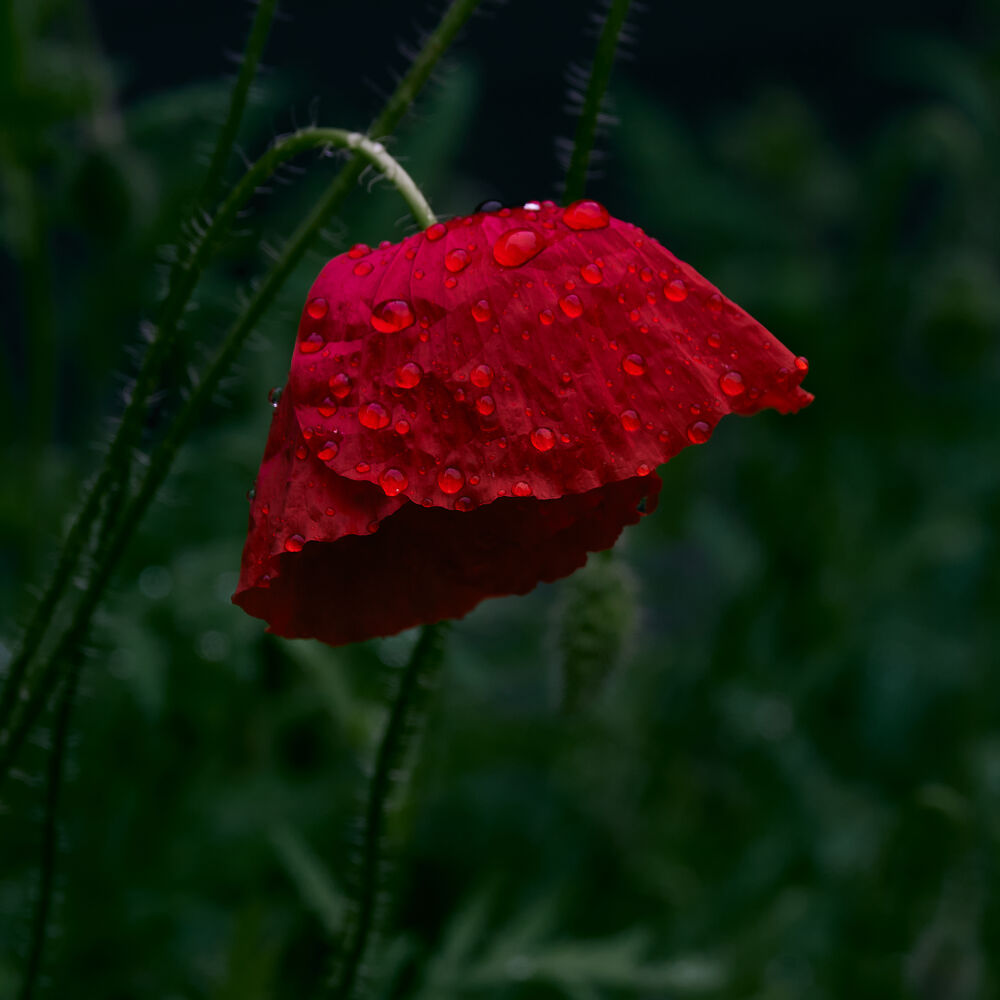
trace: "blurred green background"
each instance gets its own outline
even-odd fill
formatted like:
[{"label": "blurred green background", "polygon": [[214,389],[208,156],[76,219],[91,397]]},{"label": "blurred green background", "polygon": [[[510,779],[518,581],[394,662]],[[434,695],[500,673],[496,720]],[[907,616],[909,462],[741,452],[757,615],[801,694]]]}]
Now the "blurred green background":
[{"label": "blurred green background", "polygon": [[[593,194],[684,257],[810,361],[814,405],[797,416],[724,421],[706,448],[690,448],[664,467],[661,508],[623,538],[618,552],[632,579],[636,620],[625,658],[598,699],[571,713],[560,710],[556,621],[577,580],[485,604],[457,625],[408,803],[395,822],[403,851],[390,881],[391,926],[373,965],[373,996],[437,998],[903,998],[965,1000],[1000,996],[1000,531],[997,399],[1000,370],[1000,21],[996,5],[864,5],[853,1],[824,11],[771,3],[638,11],[610,92],[618,124],[605,136]],[[408,635],[345,649],[274,640],[230,603],[246,524],[246,503],[271,417],[266,391],[284,380],[301,301],[322,261],[358,240],[397,239],[412,228],[397,197],[380,185],[359,190],[273,306],[139,532],[94,629],[71,746],[61,825],[56,901],[41,993],[46,997],[247,1000],[312,996],[323,981],[360,799],[388,688],[413,639]],[[164,278],[166,253],[193,195],[227,97],[227,50],[242,46],[250,12],[242,2],[162,5],[5,0],[0,38],[0,414],[0,600],[5,660],[105,442]],[[572,135],[563,71],[591,53],[587,11],[568,1],[528,5],[513,0],[476,19],[393,145],[441,215],[466,213],[487,196],[514,201],[558,195],[557,137]],[[433,15],[402,0],[359,10],[287,0],[241,140],[249,157],[298,123],[364,127],[405,62],[396,39],[412,45]],[[262,196],[203,284],[148,433],[155,436],[253,280],[331,175],[330,162],[306,158]],[[45,734],[28,749],[0,810],[0,996],[15,995],[36,894]]]}]

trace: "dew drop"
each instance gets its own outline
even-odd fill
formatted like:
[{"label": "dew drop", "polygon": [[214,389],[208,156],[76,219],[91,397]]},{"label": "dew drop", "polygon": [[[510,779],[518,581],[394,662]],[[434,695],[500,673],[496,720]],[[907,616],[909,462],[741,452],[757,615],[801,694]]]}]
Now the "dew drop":
[{"label": "dew drop", "polygon": [[461,512],[467,512],[473,509],[474,503],[472,499],[466,495],[456,500],[454,505],[454,509]]},{"label": "dew drop", "polygon": [[305,354],[309,354],[318,352],[325,346],[326,342],[322,335],[314,330],[309,336],[299,342],[299,351]]},{"label": "dew drop", "polygon": [[640,376],[646,373],[647,368],[645,359],[639,354],[634,353],[626,356],[622,362],[622,368],[628,374],[634,376]]},{"label": "dew drop", "polygon": [[458,284],[457,280],[454,276],[450,276],[444,279],[444,286],[449,289],[455,288]]},{"label": "dew drop", "polygon": [[726,395],[732,397],[738,396],[744,393],[746,388],[742,374],[734,370],[730,370],[719,377],[719,386]]},{"label": "dew drop", "polygon": [[470,261],[469,253],[465,250],[460,248],[450,249],[445,255],[444,260],[445,268],[450,272],[455,273],[459,273],[467,267]]},{"label": "dew drop", "polygon": [[598,202],[590,200],[581,200],[573,203],[566,208],[563,213],[563,221],[570,228],[578,231],[600,229],[608,226],[610,217],[606,208]]},{"label": "dew drop", "polygon": [[283,386],[276,386],[269,390],[267,398],[272,408],[277,410],[283,391]]},{"label": "dew drop", "polygon": [[285,539],[284,546],[285,551],[292,553],[300,552],[305,544],[305,540],[303,536],[299,534],[294,534]]},{"label": "dew drop", "polygon": [[627,409],[621,413],[620,418],[622,425],[627,432],[634,432],[640,429],[641,425],[640,417],[636,411],[632,409]]},{"label": "dew drop", "polygon": [[564,314],[571,318],[578,318],[583,312],[583,304],[577,295],[573,294],[569,294],[559,299],[559,305]]},{"label": "dew drop", "polygon": [[719,348],[721,345],[721,338],[718,334],[713,332],[708,335],[707,340],[708,346],[714,348]]},{"label": "dew drop", "polygon": [[540,452],[545,452],[553,448],[555,444],[555,434],[549,427],[538,427],[533,429],[530,435],[530,439],[533,446]]},{"label": "dew drop", "polygon": [[389,424],[390,418],[388,413],[385,408],[379,402],[369,402],[361,405],[358,409],[358,417],[359,421],[364,427],[375,430],[381,429],[385,427]]},{"label": "dew drop", "polygon": [[442,223],[438,222],[433,224],[425,230],[425,235],[428,241],[436,241],[442,238],[446,233],[446,226]]},{"label": "dew drop", "polygon": [[488,416],[494,413],[496,408],[495,402],[492,396],[488,395],[484,395],[477,400],[475,405],[478,412],[484,416]]},{"label": "dew drop", "polygon": [[396,369],[395,376],[395,380],[397,385],[402,388],[412,388],[418,385],[421,380],[423,373],[422,368],[414,362],[407,362]]},{"label": "dew drop", "polygon": [[349,394],[352,387],[352,380],[346,373],[342,372],[331,377],[328,383],[334,396],[339,399],[345,399]]},{"label": "dew drop", "polygon": [[371,273],[373,269],[372,263],[363,260],[358,262],[353,269],[353,273],[357,276],[365,276]]},{"label": "dew drop", "polygon": [[371,253],[371,248],[367,245],[363,243],[357,243],[352,246],[348,252],[348,257],[355,259],[366,256]]},{"label": "dew drop", "polygon": [[494,199],[483,200],[476,208],[475,213],[495,213],[500,211],[504,206],[502,202]]},{"label": "dew drop", "polygon": [[515,229],[502,234],[493,245],[493,256],[497,263],[505,267],[518,267],[535,257],[543,249],[545,244],[543,239],[536,231],[529,229]]},{"label": "dew drop", "polygon": [[325,462],[330,460],[336,456],[339,450],[339,446],[336,441],[328,440],[324,444],[322,449],[316,454],[320,460]]},{"label": "dew drop", "polygon": [[363,475],[368,473],[370,470],[370,465],[365,462],[358,462],[355,467],[356,472]]},{"label": "dew drop", "polygon": [[415,322],[415,316],[409,303],[401,299],[390,299],[377,304],[373,309],[371,317],[371,325],[378,331],[384,333],[394,333],[407,328]]},{"label": "dew drop", "polygon": [[295,454],[296,458],[301,461],[306,459],[308,452],[304,445],[299,445],[296,449]]},{"label": "dew drop", "polygon": [[382,472],[379,478],[379,484],[387,496],[394,497],[406,489],[408,482],[408,478],[404,472],[396,468],[388,468]]},{"label": "dew drop", "polygon": [[458,492],[465,485],[465,477],[460,469],[453,467],[447,467],[439,472],[437,479],[439,488],[445,493],[450,495]]},{"label": "dew drop", "polygon": [[471,312],[474,319],[478,322],[485,322],[492,318],[492,311],[488,301],[482,298],[471,307]]},{"label": "dew drop", "polygon": [[676,302],[684,301],[687,297],[688,293],[687,287],[682,279],[674,279],[664,286],[664,294],[669,301]]},{"label": "dew drop", "polygon": [[593,263],[584,264],[580,269],[580,274],[584,281],[592,285],[599,284],[602,280],[602,273],[599,267]]},{"label": "dew drop", "polygon": [[717,313],[721,312],[723,305],[722,297],[717,293],[712,293],[706,301],[706,305],[710,312]]},{"label": "dew drop", "polygon": [[795,358],[794,362],[796,369],[803,372],[807,372],[809,368],[809,363],[807,359],[801,355]]},{"label": "dew drop", "polygon": [[549,309],[540,310],[538,318],[543,325],[551,325],[554,321],[555,318],[553,312]]},{"label": "dew drop", "polygon": [[651,469],[649,465],[645,463],[640,463],[636,468],[636,474],[641,477],[649,476]]},{"label": "dew drop", "polygon": [[704,421],[700,420],[694,422],[687,427],[687,438],[694,444],[700,444],[704,443],[709,439],[712,429],[710,425]]},{"label": "dew drop", "polygon": [[332,507],[326,507],[325,512],[326,516],[331,516],[329,517],[335,516],[336,510]]},{"label": "dew drop", "polygon": [[494,373],[491,367],[485,364],[480,364],[471,371],[469,377],[472,384],[479,388],[486,388],[490,386],[494,377]]},{"label": "dew drop", "polygon": [[319,320],[325,317],[328,311],[328,303],[326,299],[322,297],[314,297],[307,302],[306,311],[311,318]]},{"label": "dew drop", "polygon": [[526,497],[532,495],[532,489],[530,485],[527,481],[518,481],[512,486],[511,491],[513,495],[520,497]]},{"label": "dew drop", "polygon": [[394,426],[396,433],[403,435],[408,434],[411,428],[410,422],[404,419],[399,419]]},{"label": "dew drop", "polygon": [[642,281],[647,283],[652,281],[653,277],[653,273],[651,269],[647,267],[641,269],[639,273],[640,278]]}]

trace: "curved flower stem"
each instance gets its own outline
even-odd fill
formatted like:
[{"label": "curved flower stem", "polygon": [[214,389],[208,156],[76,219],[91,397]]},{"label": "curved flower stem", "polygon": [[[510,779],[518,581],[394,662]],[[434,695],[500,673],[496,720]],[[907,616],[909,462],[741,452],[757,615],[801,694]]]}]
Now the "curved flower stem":
[{"label": "curved flower stem", "polygon": [[[83,637],[103,590],[134,529],[169,471],[178,449],[197,422],[233,359],[298,258],[286,253],[273,268],[227,336],[216,357],[152,455],[149,467],[136,495],[120,510],[116,510],[114,529],[97,554],[95,568],[66,633],[41,668],[40,681],[4,741],[0,735],[0,782],[48,696],[63,657],[72,652]],[[359,133],[329,128],[307,128],[280,139],[257,161],[227,198],[178,279],[193,288],[212,243],[225,231],[257,187],[285,161],[309,149],[335,147],[353,150],[357,158],[378,168],[398,188],[420,225],[432,225],[436,217],[414,181],[380,144]],[[48,623],[42,614],[49,612],[60,595],[50,586],[11,666],[0,707],[0,734],[18,705],[17,692]],[[80,526],[91,506],[96,516],[104,491],[115,483],[110,454],[69,537],[80,549],[89,525]],[[53,582],[64,587],[75,564],[66,545]],[[332,186],[338,191],[345,189],[344,171]],[[149,357],[162,339],[151,345]],[[116,443],[125,430],[124,419]]]},{"label": "curved flower stem", "polygon": [[230,103],[226,119],[218,136],[207,174],[202,187],[199,203],[205,205],[212,201],[220,184],[229,158],[231,154],[246,106],[250,90],[269,32],[278,0],[258,0],[257,8],[240,67],[239,73],[230,95]]},{"label": "curved flower stem", "polygon": [[[173,328],[185,308],[195,283],[172,282],[163,310],[159,333],[148,351],[120,427],[103,466],[69,532],[54,573],[25,630],[20,647],[11,662],[0,702],[0,745],[5,721],[18,695],[28,664],[37,652],[99,512],[102,497],[116,473],[127,461],[130,444],[141,421],[145,404],[171,337],[163,331]],[[337,210],[357,182],[366,162],[357,154],[331,184],[323,198],[293,234],[278,262],[254,295],[245,313],[232,329],[223,353],[231,359],[324,223]],[[380,138],[392,132],[426,82],[444,52],[478,6],[479,0],[453,0],[434,32],[427,39],[410,68],[367,133]],[[182,270],[191,275],[198,247],[205,246],[210,233],[206,231]],[[216,365],[206,380],[214,390],[213,377],[221,377],[225,370]],[[169,448],[165,453],[172,459]]]},{"label": "curved flower stem", "polygon": [[[106,461],[66,539],[55,573],[24,634],[21,646],[11,663],[0,703],[0,733],[17,700],[17,692],[78,560],[103,500],[116,481],[125,479],[121,464],[141,430],[145,405],[160,364],[176,334],[178,321],[219,239],[230,229],[238,214],[255,192],[284,162],[309,150],[333,147],[353,150],[359,160],[375,166],[396,186],[421,226],[431,225],[436,217],[414,181],[380,144],[359,133],[330,128],[308,128],[277,139],[270,149],[252,166],[228,196],[182,266],[178,267],[157,336],[150,346]],[[264,284],[275,292],[298,257],[289,262],[283,257]],[[262,311],[260,290],[241,319],[251,316],[240,328],[250,330]],[[226,352],[225,368],[246,336],[241,333],[232,349]],[[208,378],[213,387],[225,369],[213,378],[214,364]],[[119,516],[118,503],[111,504],[115,516]]]},{"label": "curved flower stem", "polygon": [[46,939],[53,892],[55,863],[57,850],[57,811],[72,712],[80,669],[80,663],[77,659],[57,711],[55,723],[55,738],[51,748],[48,767],[44,825],[38,899],[33,922],[30,946],[23,980],[18,996],[19,1000],[31,1000],[36,986]]},{"label": "curved flower stem", "polygon": [[378,748],[374,773],[369,785],[356,895],[351,901],[342,955],[331,987],[334,1000],[349,1000],[353,995],[376,924],[377,898],[383,861],[383,845],[386,822],[391,806],[393,786],[405,780],[414,740],[419,736],[431,692],[444,659],[444,646],[448,624],[425,625],[402,675]]},{"label": "curved flower stem", "polygon": [[567,203],[583,197],[587,178],[587,170],[595,139],[602,100],[608,86],[614,62],[618,39],[630,5],[630,0],[612,0],[599,40],[575,135],[573,148],[565,182],[565,199]]}]

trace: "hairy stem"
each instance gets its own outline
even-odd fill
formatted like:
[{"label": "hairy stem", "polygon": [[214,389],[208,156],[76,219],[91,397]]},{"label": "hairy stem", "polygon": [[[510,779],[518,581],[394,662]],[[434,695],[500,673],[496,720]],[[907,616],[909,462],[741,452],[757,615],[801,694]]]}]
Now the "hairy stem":
[{"label": "hairy stem", "polygon": [[218,136],[199,200],[199,204],[206,205],[212,202],[222,180],[227,163],[232,151],[245,110],[250,90],[269,32],[276,6],[277,0],[258,0],[256,12],[240,66],[239,74],[231,92],[227,116]]},{"label": "hairy stem", "polygon": [[[42,640],[57,603],[65,589],[98,514],[102,498],[118,489],[124,490],[127,471],[119,466],[141,430],[143,407],[139,401],[148,398],[154,376],[175,334],[180,316],[219,239],[229,230],[238,214],[254,193],[284,162],[308,150],[332,147],[351,149],[361,161],[375,166],[396,186],[420,224],[427,227],[436,219],[415,182],[381,145],[356,132],[327,128],[308,128],[278,139],[271,148],[251,167],[229,195],[199,239],[186,262],[178,268],[158,334],[150,346],[120,426],[99,476],[95,481],[64,545],[55,573],[24,634],[20,648],[11,662],[0,703],[0,732],[17,701],[17,691]],[[280,284],[292,267],[280,260],[270,275]],[[225,353],[228,360],[234,355],[245,335],[241,333],[233,349]],[[122,515],[114,496],[111,502],[115,520]],[[262,309],[252,312],[247,333],[259,317]]]},{"label": "hairy stem", "polygon": [[406,778],[394,777],[408,772],[408,760],[414,739],[418,736],[428,705],[428,695],[443,663],[447,624],[425,625],[403,673],[378,749],[373,776],[369,785],[364,824],[362,851],[357,874],[357,890],[352,900],[342,955],[332,989],[334,1000],[348,1000],[354,995],[368,947],[376,927],[377,897],[383,863],[384,834],[394,786]]},{"label": "hairy stem", "polygon": [[[0,735],[0,782],[49,695],[63,657],[71,653],[82,640],[105,586],[133,531],[169,471],[177,451],[211,401],[213,393],[248,335],[299,258],[285,254],[276,264],[227,335],[220,351],[155,450],[137,494],[115,513],[115,524],[97,554],[95,568],[66,633],[40,669],[40,678],[4,741]],[[288,159],[310,149],[337,147],[354,151],[357,158],[378,168],[398,188],[420,225],[432,225],[436,218],[414,181],[380,144],[357,132],[326,128],[309,128],[279,139],[249,170],[224,203],[188,263],[181,270],[181,280],[193,284],[201,270],[212,243],[225,231],[257,187]],[[18,707],[18,688],[49,622],[37,612],[17,656],[12,663],[0,708],[0,734]],[[84,512],[93,503],[95,515],[105,491],[116,484],[112,466],[107,461],[90,494]],[[64,586],[73,567],[65,552],[55,578]],[[47,592],[39,612],[49,613],[55,599]],[[82,513],[70,534],[73,539],[82,518]],[[83,534],[74,540],[82,547]]]},{"label": "hairy stem", "polygon": [[630,5],[630,0],[612,0],[601,32],[576,131],[572,153],[565,183],[565,199],[567,203],[583,197],[586,184],[588,166],[595,140],[602,100],[609,84],[619,37]]},{"label": "hairy stem", "polygon": [[25,973],[19,994],[19,1000],[31,1000],[38,980],[48,929],[48,919],[51,911],[58,840],[57,811],[72,712],[81,664],[77,658],[56,714],[53,744],[50,751],[47,778],[45,812],[38,894]]}]

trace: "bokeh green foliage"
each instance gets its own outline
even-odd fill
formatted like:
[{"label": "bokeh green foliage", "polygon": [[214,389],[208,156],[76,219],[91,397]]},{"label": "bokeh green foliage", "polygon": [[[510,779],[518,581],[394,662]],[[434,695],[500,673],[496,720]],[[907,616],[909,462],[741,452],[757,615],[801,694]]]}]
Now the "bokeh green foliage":
[{"label": "bokeh green foliage", "polygon": [[[922,96],[889,112],[867,136],[846,141],[802,92],[765,87],[694,124],[621,78],[605,199],[616,214],[639,222],[810,359],[815,405],[796,417],[724,421],[707,447],[689,449],[665,466],[659,511],[626,534],[615,556],[635,580],[633,623],[621,665],[576,713],[559,710],[565,609],[591,576],[483,605],[458,626],[408,803],[394,818],[394,841],[406,845],[387,885],[393,921],[370,971],[376,996],[553,998],[978,998],[1000,993],[1000,723],[997,408],[1000,314],[998,81],[995,57],[939,39],[894,38],[884,68]],[[270,418],[266,390],[283,380],[300,301],[322,259],[355,241],[398,237],[402,210],[390,191],[358,194],[267,316],[214,412],[190,444],[134,543],[91,642],[63,803],[56,907],[43,987],[50,997],[278,998],[308,996],[324,980],[384,696],[414,640],[410,635],[345,649],[274,640],[230,604],[251,485]],[[5,283],[5,475],[0,482],[0,600],[11,636],[89,473],[163,276],[162,254],[200,180],[191,158],[209,143],[226,88],[198,83],[118,108],[111,72],[85,23],[53,19],[61,3],[10,5],[0,166]],[[165,414],[232,315],[246,285],[322,186],[326,161],[262,198],[203,286],[161,399]],[[456,164],[476,135],[479,78],[473,60],[454,65],[394,146],[442,215],[467,211],[497,178]],[[45,735],[30,747],[0,812],[0,996],[15,991],[35,888]],[[244,141],[259,149],[287,98],[279,67],[259,93]],[[333,108],[323,124],[352,125],[353,108]]]}]

